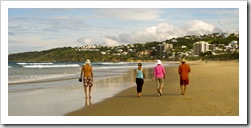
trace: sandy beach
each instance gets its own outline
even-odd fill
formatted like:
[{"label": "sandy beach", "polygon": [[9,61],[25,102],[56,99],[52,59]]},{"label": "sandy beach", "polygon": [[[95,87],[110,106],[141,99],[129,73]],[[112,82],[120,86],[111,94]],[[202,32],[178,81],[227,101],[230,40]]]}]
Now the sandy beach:
[{"label": "sandy beach", "polygon": [[136,88],[135,86],[125,90],[114,96],[96,104],[92,104],[82,109],[78,110],[65,114],[67,116],[239,116],[239,62],[235,61],[212,61],[207,62],[201,61],[199,62],[188,62],[191,68],[190,79],[190,83],[188,87],[187,91],[185,95],[180,94],[179,80],[179,76],[177,72],[177,67],[166,67],[166,72],[167,72],[162,96],[157,98],[156,94],[155,83],[151,79],[151,69],[147,70],[148,75],[143,86],[143,90],[141,98],[137,98]]}]

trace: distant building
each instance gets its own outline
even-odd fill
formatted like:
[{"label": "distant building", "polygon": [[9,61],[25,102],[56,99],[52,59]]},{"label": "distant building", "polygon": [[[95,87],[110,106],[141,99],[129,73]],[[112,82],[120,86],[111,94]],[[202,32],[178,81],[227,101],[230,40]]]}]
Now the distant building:
[{"label": "distant building", "polygon": [[133,52],[133,49],[128,49],[128,52]]},{"label": "distant building", "polygon": [[234,41],[232,41],[228,44],[230,45],[224,46],[227,51],[236,51],[234,50],[238,49],[238,41],[232,40]]},{"label": "distant building", "polygon": [[169,52],[172,48],[173,50],[173,44],[164,43],[162,44],[164,48],[163,51],[164,52]]},{"label": "distant building", "polygon": [[181,46],[182,49],[187,47],[184,45]]},{"label": "distant building", "polygon": [[203,41],[200,41],[193,44],[194,55],[201,55],[199,54],[205,52],[209,51],[209,44],[208,43]]},{"label": "distant building", "polygon": [[163,43],[162,44],[158,44],[155,49],[156,49],[156,58],[164,58],[168,57],[168,54],[172,52],[171,51],[173,48],[173,44]]},{"label": "distant building", "polygon": [[175,39],[170,40],[173,42],[179,42]]},{"label": "distant building", "polygon": [[107,53],[105,52],[101,52],[102,55],[105,55]]},{"label": "distant building", "polygon": [[124,52],[121,54],[126,55],[129,53],[124,51]]},{"label": "distant building", "polygon": [[230,34],[225,33],[224,35],[223,33],[223,38],[227,38]]},{"label": "distant building", "polygon": [[117,49],[117,52],[121,52],[120,53],[124,51],[121,49]]},{"label": "distant building", "polygon": [[234,41],[231,41],[229,45],[233,46],[237,46],[238,45],[238,41],[232,40]]},{"label": "distant building", "polygon": [[191,37],[187,36],[186,35],[185,39],[191,39]]},{"label": "distant building", "polygon": [[97,49],[86,47],[78,47],[74,50],[79,51],[99,51],[99,49]]},{"label": "distant building", "polygon": [[163,56],[164,50],[164,46],[162,44],[158,44],[155,49],[156,51],[156,55],[155,53],[156,57],[157,58],[162,58]]}]

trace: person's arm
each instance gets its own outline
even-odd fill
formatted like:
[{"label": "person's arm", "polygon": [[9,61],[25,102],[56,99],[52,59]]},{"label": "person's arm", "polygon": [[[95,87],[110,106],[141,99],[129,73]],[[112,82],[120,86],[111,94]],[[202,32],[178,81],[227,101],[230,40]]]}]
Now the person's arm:
[{"label": "person's arm", "polygon": [[78,79],[82,79],[83,71],[83,65],[81,69],[80,78]]},{"label": "person's arm", "polygon": [[144,80],[145,78],[145,73],[143,69],[142,68],[143,76]]},{"label": "person's arm", "polygon": [[156,76],[156,68],[154,68],[153,76],[152,80],[154,81]]},{"label": "person's arm", "polygon": [[190,67],[191,66],[188,66],[188,70],[189,74],[191,70]]},{"label": "person's arm", "polygon": [[178,72],[181,76],[181,66],[179,66],[178,71]]},{"label": "person's arm", "polygon": [[166,74],[164,66],[162,70],[164,71],[162,71],[163,73],[163,77],[165,80],[165,74]]},{"label": "person's arm", "polygon": [[131,81],[135,82],[136,76],[136,68],[134,71],[133,80]]},{"label": "person's arm", "polygon": [[91,66],[91,75],[92,79],[94,79],[93,74],[93,70]]}]

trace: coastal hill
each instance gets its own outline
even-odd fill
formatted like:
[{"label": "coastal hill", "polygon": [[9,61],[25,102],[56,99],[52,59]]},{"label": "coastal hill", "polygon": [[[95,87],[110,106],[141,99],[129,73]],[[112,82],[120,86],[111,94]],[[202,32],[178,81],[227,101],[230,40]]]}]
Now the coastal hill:
[{"label": "coastal hill", "polygon": [[[154,60],[158,58],[160,53],[156,47],[164,43],[173,45],[173,47],[169,52],[161,56],[161,59],[166,60],[177,60],[186,53],[191,53],[193,48],[193,43],[200,41],[205,41],[209,43],[211,47],[209,52],[203,53],[196,57],[192,55],[186,55],[186,58],[189,58],[193,60],[200,59],[221,59],[219,60],[226,59],[239,59],[239,54],[238,50],[230,51],[225,48],[234,41],[237,42],[237,47],[239,43],[239,39],[238,34],[233,33],[231,34],[224,34],[214,33],[212,34],[207,34],[199,36],[194,35],[174,38],[160,42],[156,41],[153,42],[139,43],[109,47],[110,46],[103,46],[99,45],[75,47],[62,47],[41,51],[18,53],[8,55],[8,61],[11,62],[83,62],[87,59],[91,59],[93,63],[94,62],[110,62],[129,61],[129,62],[133,61],[142,60],[149,61]],[[213,55],[211,51],[216,48],[219,48],[223,50],[220,55]]]}]

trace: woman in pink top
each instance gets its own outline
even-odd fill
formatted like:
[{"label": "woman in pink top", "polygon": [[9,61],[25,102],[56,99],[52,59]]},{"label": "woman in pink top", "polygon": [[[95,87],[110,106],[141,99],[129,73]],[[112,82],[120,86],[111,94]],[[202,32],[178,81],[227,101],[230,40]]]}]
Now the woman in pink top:
[{"label": "woman in pink top", "polygon": [[154,79],[156,83],[157,95],[157,96],[161,96],[162,95],[162,91],[164,84],[165,74],[165,70],[163,66],[162,65],[161,61],[159,60],[157,60],[157,66],[154,67],[154,76],[153,81]]}]

